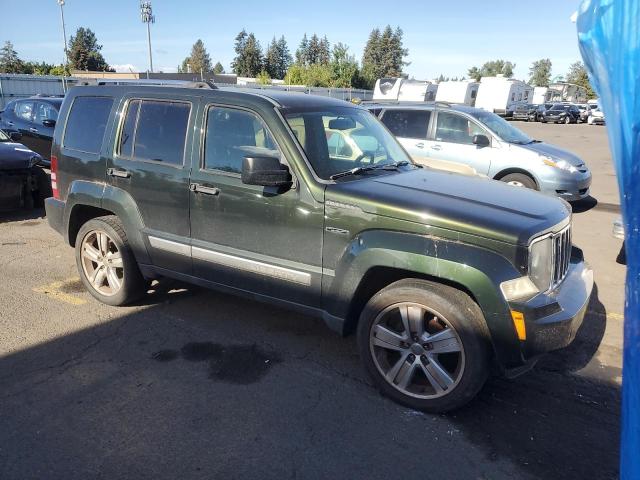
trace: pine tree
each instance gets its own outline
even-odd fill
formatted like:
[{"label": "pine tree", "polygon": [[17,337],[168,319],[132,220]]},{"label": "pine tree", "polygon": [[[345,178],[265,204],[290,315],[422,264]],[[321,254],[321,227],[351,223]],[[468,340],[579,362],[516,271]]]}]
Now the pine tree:
[{"label": "pine tree", "polygon": [[192,47],[190,56],[188,58],[188,62],[192,73],[200,74],[204,75],[210,73],[212,69],[210,56],[207,52],[202,40],[198,39]]},{"label": "pine tree", "polygon": [[306,32],[295,54],[296,58],[296,63],[300,65],[309,65],[308,53],[309,47],[309,43]]},{"label": "pine tree", "polygon": [[23,63],[18,56],[18,53],[14,49],[12,42],[6,41],[4,45],[0,51],[0,72],[5,73],[22,73]]},{"label": "pine tree", "polygon": [[322,65],[328,65],[331,60],[331,55],[330,44],[325,34],[322,40],[320,40],[319,45],[318,58],[318,62]]},{"label": "pine tree", "polygon": [[266,51],[264,58],[264,71],[268,74],[270,78],[281,78],[279,75],[279,67],[280,57],[278,43],[274,36]]},{"label": "pine tree", "polygon": [[307,61],[309,65],[314,65],[319,63],[320,57],[320,41],[317,35],[314,33],[309,42],[307,52]]},{"label": "pine tree", "polygon": [[223,66],[220,62],[217,62],[213,68],[213,73],[217,75],[226,73],[225,72],[225,70]]},{"label": "pine tree", "polygon": [[244,28],[235,38],[235,44],[234,49],[236,56],[232,62],[232,71],[238,75],[242,75],[246,71],[246,67],[244,53],[246,46],[247,39],[248,35]]},{"label": "pine tree", "polygon": [[278,66],[277,71],[278,75],[274,78],[283,79],[285,76],[289,68],[293,61],[286,41],[284,36],[282,36],[278,42]]},{"label": "pine tree", "polygon": [[263,60],[261,47],[254,34],[250,33],[247,37],[243,54],[245,69],[242,75],[249,77],[256,77],[262,70],[263,64]]},{"label": "pine tree", "polygon": [[578,61],[570,65],[569,71],[566,76],[566,81],[580,86],[585,88],[587,94],[587,98],[592,99],[596,97],[596,95],[591,85],[588,75],[588,73],[583,63]]},{"label": "pine tree", "polygon": [[103,46],[98,44],[96,36],[90,29],[81,27],[76,32],[76,36],[71,36],[69,44],[69,60],[71,69],[94,71],[113,71],[109,66],[100,52]]}]

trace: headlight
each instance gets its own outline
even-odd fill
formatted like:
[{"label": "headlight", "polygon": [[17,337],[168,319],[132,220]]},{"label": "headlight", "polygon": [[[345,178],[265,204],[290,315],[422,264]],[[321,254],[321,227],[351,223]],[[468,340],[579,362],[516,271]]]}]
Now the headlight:
[{"label": "headlight", "polygon": [[551,237],[546,237],[533,243],[530,247],[529,252],[529,277],[535,286],[541,291],[545,291],[550,288],[552,279],[552,241]]},{"label": "headlight", "polygon": [[555,160],[551,157],[547,156],[541,156],[544,164],[550,166],[563,170],[567,171],[570,173],[574,173],[578,172],[578,169],[565,160]]}]

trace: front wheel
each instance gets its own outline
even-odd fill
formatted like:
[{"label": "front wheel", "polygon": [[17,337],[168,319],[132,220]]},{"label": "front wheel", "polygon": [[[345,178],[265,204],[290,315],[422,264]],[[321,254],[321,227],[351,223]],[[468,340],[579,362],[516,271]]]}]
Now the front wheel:
[{"label": "front wheel", "polygon": [[487,331],[483,316],[478,306],[464,293],[452,288],[421,280],[402,280],[391,285],[372,297],[362,312],[358,326],[358,344],[361,358],[367,371],[380,391],[394,400],[409,407],[430,412],[445,412],[461,407],[475,397],[484,384],[489,372],[489,359],[490,351]]},{"label": "front wheel", "polygon": [[120,220],[115,216],[104,216],[90,220],[81,227],[78,233],[76,241],[76,262],[80,278],[86,289],[97,299],[103,303],[115,306],[125,305],[139,297],[145,292],[145,281],[139,269]]},{"label": "front wheel", "polygon": [[504,176],[499,180],[513,186],[527,188],[537,190],[537,186],[535,182],[532,178],[525,174],[519,173],[513,173]]}]

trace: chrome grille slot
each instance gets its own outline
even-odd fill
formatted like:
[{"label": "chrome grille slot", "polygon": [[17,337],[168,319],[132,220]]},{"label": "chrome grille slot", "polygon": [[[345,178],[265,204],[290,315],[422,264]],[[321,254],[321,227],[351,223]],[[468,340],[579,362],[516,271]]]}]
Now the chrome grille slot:
[{"label": "chrome grille slot", "polygon": [[551,236],[552,244],[552,264],[553,268],[552,275],[552,283],[550,287],[552,289],[561,283],[567,275],[569,269],[570,263],[572,243],[571,238],[571,227],[570,225],[561,231]]}]

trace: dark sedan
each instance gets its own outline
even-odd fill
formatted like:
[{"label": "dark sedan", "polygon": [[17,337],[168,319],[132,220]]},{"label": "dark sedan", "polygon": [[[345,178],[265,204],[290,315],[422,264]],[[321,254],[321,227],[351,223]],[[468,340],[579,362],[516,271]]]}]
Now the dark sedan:
[{"label": "dark sedan", "polygon": [[575,105],[569,104],[555,104],[543,113],[542,122],[545,123],[565,123],[563,124],[578,123],[580,120],[580,111]]},{"label": "dark sedan", "polygon": [[31,97],[31,98],[15,100],[7,104],[5,109],[0,115],[0,129],[7,131],[17,131],[22,135],[21,143],[37,153],[48,163],[50,156],[53,134],[59,111],[63,99],[56,97]]},{"label": "dark sedan", "polygon": [[517,120],[534,121],[536,120],[536,114],[538,106],[531,104],[521,104],[516,107],[513,113],[513,120]]}]

